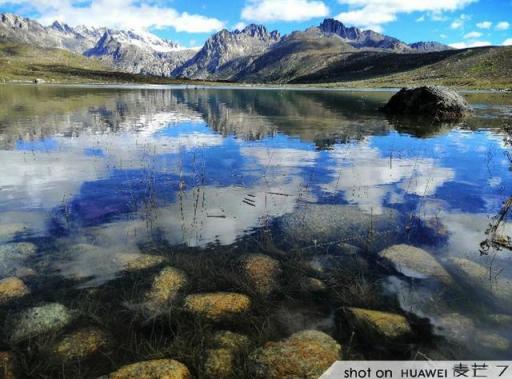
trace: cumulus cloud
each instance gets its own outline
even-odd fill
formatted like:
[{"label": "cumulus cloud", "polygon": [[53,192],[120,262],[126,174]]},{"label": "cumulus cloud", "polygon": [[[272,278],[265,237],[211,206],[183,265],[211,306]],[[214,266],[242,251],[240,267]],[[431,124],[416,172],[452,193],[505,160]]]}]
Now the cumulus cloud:
[{"label": "cumulus cloud", "polygon": [[504,31],[502,30],[507,30],[511,27],[510,26],[509,22],[503,21],[501,22],[500,22],[496,25],[496,29],[499,30]]},{"label": "cumulus cloud", "polygon": [[512,38],[509,38],[505,40],[502,44],[504,46],[512,46]]},{"label": "cumulus cloud", "polygon": [[467,15],[463,14],[461,14],[458,18],[453,21],[450,26],[453,29],[459,29],[463,27],[466,21],[470,19],[471,17]]},{"label": "cumulus cloud", "polygon": [[31,10],[39,14],[38,20],[44,24],[49,24],[56,20],[67,23],[73,26],[79,25],[96,26],[94,27],[105,26],[113,28],[143,30],[154,28],[158,29],[172,27],[178,32],[201,33],[213,32],[220,29],[225,25],[220,20],[197,14],[181,13],[174,9],[159,5],[155,2],[128,0],[94,0],[87,2],[80,0],[58,0],[54,1],[40,0],[31,1],[23,0],[0,0],[0,4],[15,4]]},{"label": "cumulus cloud", "polygon": [[477,27],[481,29],[490,29],[492,26],[492,22],[488,21],[484,21],[476,24]]},{"label": "cumulus cloud", "polygon": [[423,12],[431,12],[434,14],[439,15],[443,12],[461,9],[478,0],[432,0],[428,1],[420,0],[410,0],[406,1],[400,0],[338,0],[339,4],[348,5],[349,9],[337,15],[335,18],[342,22],[363,27],[380,27],[382,25],[396,20],[398,14],[402,13]]},{"label": "cumulus cloud", "polygon": [[465,35],[464,36],[465,39],[473,39],[478,38],[482,36],[482,33],[474,31],[469,33],[468,33]]},{"label": "cumulus cloud", "polygon": [[478,47],[487,46],[491,45],[491,42],[487,41],[474,41],[472,42],[459,42],[450,44],[450,46],[456,49],[460,49]]},{"label": "cumulus cloud", "polygon": [[242,11],[241,16],[242,20],[262,22],[283,21],[305,21],[317,17],[324,17],[329,14],[329,10],[323,1],[313,0],[248,0]]}]

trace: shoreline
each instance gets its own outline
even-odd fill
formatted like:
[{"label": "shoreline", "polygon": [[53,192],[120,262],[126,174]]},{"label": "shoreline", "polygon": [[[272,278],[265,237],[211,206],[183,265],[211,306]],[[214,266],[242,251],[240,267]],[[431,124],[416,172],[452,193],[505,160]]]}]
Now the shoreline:
[{"label": "shoreline", "polygon": [[[289,84],[278,85],[272,84],[251,84],[235,83],[231,84],[216,82],[196,84],[181,84],[125,83],[121,82],[117,83],[58,83],[54,82],[34,83],[31,81],[6,81],[0,83],[0,85],[14,85],[44,87],[64,87],[87,88],[124,89],[130,90],[141,89],[176,89],[199,90],[211,89],[230,90],[251,90],[272,91],[276,90],[289,91],[311,91],[334,92],[385,92],[394,93],[404,87],[416,87],[406,85],[398,87],[337,87],[329,84],[310,86],[311,85]],[[512,94],[512,91],[494,88],[486,89],[476,89],[444,86],[453,89],[461,93],[483,93]]]}]

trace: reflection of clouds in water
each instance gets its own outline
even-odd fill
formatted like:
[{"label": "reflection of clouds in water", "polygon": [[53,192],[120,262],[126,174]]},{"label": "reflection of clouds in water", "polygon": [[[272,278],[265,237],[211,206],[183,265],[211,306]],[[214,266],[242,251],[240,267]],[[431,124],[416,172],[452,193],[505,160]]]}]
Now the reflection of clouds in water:
[{"label": "reflection of clouds in water", "polygon": [[318,153],[314,151],[303,150],[288,148],[277,148],[255,147],[241,147],[241,153],[242,155],[256,159],[261,166],[266,167],[288,167],[292,168],[311,167],[315,165]]},{"label": "reflection of clouds in water", "polygon": [[349,203],[359,205],[363,210],[377,214],[381,214],[384,200],[389,196],[393,202],[400,202],[402,195],[395,189],[395,185],[405,193],[420,196],[433,196],[439,187],[453,179],[455,175],[453,170],[449,168],[438,167],[438,162],[430,158],[415,159],[403,158],[382,158],[379,150],[364,143],[355,145],[338,145],[329,154],[334,163],[330,168],[332,181],[320,187],[325,191],[331,193],[344,191],[345,198]]},{"label": "reflection of clouds in water", "polygon": [[95,180],[103,175],[106,171],[104,165],[101,161],[76,152],[32,153],[13,151],[0,151],[0,162],[2,162],[2,173],[0,177],[0,187],[2,195],[0,205],[9,204],[10,207],[39,207],[47,210],[60,204],[67,198],[77,193],[83,181]]}]

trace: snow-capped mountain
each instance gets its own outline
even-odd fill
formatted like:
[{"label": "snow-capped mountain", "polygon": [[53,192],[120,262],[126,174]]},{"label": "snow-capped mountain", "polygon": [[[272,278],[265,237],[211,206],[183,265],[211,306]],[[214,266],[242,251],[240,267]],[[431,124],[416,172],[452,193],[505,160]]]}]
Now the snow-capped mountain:
[{"label": "snow-capped mountain", "polygon": [[170,76],[174,69],[192,57],[198,51],[191,49],[184,49],[174,42],[165,40],[146,32],[115,30],[104,28],[94,28],[83,26],[72,27],[66,24],[55,21],[51,26],[44,26],[35,21],[12,14],[0,14],[0,38],[34,45],[46,48],[61,48],[90,57],[95,57],[123,71],[161,76]]}]

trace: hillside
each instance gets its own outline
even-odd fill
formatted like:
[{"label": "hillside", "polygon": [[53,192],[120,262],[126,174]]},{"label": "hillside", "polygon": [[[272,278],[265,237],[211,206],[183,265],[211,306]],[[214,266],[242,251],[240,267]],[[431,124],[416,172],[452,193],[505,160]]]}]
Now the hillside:
[{"label": "hillside", "polygon": [[42,48],[31,45],[7,41],[0,41],[0,81],[32,81],[37,78],[50,82],[67,83],[100,83],[117,82],[138,83],[173,84],[190,83],[190,80],[176,80],[169,78],[165,78],[132,74],[116,71],[96,59],[88,58],[70,52],[66,50],[50,48]]},{"label": "hillside", "polygon": [[483,47],[460,50],[451,50],[418,54],[399,54],[383,52],[362,52],[341,57],[335,62],[324,68],[313,73],[294,78],[290,83],[300,84],[329,83],[338,86],[373,87],[398,87],[406,85],[436,84],[468,88],[512,88],[512,47]]}]

